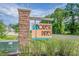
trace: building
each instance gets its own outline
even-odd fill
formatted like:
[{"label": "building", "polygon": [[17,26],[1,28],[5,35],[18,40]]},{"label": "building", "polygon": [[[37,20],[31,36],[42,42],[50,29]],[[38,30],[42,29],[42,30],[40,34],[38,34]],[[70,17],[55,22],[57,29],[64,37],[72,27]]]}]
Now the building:
[{"label": "building", "polygon": [[16,33],[14,29],[9,26],[6,26],[6,31],[7,35],[18,35],[18,33]]}]

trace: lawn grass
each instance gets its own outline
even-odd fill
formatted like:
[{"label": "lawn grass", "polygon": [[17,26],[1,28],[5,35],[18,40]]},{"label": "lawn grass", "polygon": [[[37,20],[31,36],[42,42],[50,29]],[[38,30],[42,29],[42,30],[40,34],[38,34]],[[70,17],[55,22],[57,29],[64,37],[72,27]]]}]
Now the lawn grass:
[{"label": "lawn grass", "polygon": [[17,38],[17,36],[11,35],[7,36],[6,36],[1,39],[0,37],[0,40],[16,40]]}]

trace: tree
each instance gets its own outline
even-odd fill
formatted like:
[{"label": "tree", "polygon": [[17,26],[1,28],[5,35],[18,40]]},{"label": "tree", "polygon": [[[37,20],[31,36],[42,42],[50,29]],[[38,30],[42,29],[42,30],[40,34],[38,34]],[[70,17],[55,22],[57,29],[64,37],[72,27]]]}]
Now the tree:
[{"label": "tree", "polygon": [[55,21],[56,19],[58,29],[59,31],[59,33],[63,33],[64,30],[63,23],[62,23],[65,17],[65,10],[60,8],[58,8],[54,11],[54,15],[53,13],[54,17]]},{"label": "tree", "polygon": [[[73,3],[75,4],[71,3],[68,3],[65,7],[64,9],[58,8],[56,8],[54,12],[49,15],[48,15],[44,17],[52,18],[53,19],[52,24],[52,31],[57,34],[59,34],[57,33],[61,34],[65,33],[63,34],[67,33],[71,34],[75,34],[79,33],[79,4]],[[41,22],[43,23],[48,23],[45,21],[45,20]],[[77,18],[76,19],[76,17],[77,17]]]},{"label": "tree", "polygon": [[[75,16],[79,15],[79,13],[77,12],[79,8],[79,4],[68,3],[66,6],[65,10],[66,10],[70,13],[69,17],[71,17],[71,22],[69,26],[70,28],[69,29],[71,34],[74,34],[76,32],[76,28],[75,24],[76,26],[75,20]],[[68,14],[67,13],[67,15],[68,15]]]},{"label": "tree", "polygon": [[77,5],[76,14],[78,18],[75,25],[76,33],[77,34],[79,34],[79,4],[77,2],[76,7]]},{"label": "tree", "polygon": [[[50,13],[52,14],[48,15],[44,17],[52,18],[53,19],[52,24],[52,29],[54,30],[51,30],[55,33],[63,33],[64,31],[63,22],[62,24],[64,17],[65,19],[65,10],[60,8],[58,8],[53,12],[55,13]],[[47,23],[47,21],[43,20],[42,23]]]},{"label": "tree", "polygon": [[2,23],[4,22],[0,20],[0,37],[1,39],[6,36],[5,30],[6,32],[6,27],[4,23]]}]

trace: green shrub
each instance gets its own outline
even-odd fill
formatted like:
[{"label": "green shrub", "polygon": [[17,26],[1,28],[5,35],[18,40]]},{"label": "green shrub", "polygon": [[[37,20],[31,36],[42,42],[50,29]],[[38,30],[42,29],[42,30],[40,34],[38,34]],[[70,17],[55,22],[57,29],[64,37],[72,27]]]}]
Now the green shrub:
[{"label": "green shrub", "polygon": [[0,56],[7,56],[8,51],[0,51]]},{"label": "green shrub", "polygon": [[[79,40],[68,40],[68,39],[60,40],[60,39],[49,39],[49,40],[31,40],[30,43],[26,48],[27,48],[24,52],[21,52],[24,53],[24,55],[30,55],[33,56],[34,55],[34,56],[46,56],[47,55],[47,56],[76,56],[79,55]],[[28,53],[25,53],[26,50]],[[29,48],[29,49],[28,48]],[[27,49],[28,49],[28,50]]]}]

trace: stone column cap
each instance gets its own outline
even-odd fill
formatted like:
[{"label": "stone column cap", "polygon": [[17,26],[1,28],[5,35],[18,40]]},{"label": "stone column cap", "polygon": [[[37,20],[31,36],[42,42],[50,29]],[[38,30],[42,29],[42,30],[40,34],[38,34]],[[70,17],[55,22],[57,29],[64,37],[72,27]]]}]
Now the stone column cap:
[{"label": "stone column cap", "polygon": [[31,10],[27,9],[18,9],[18,11],[24,11],[31,12]]}]

